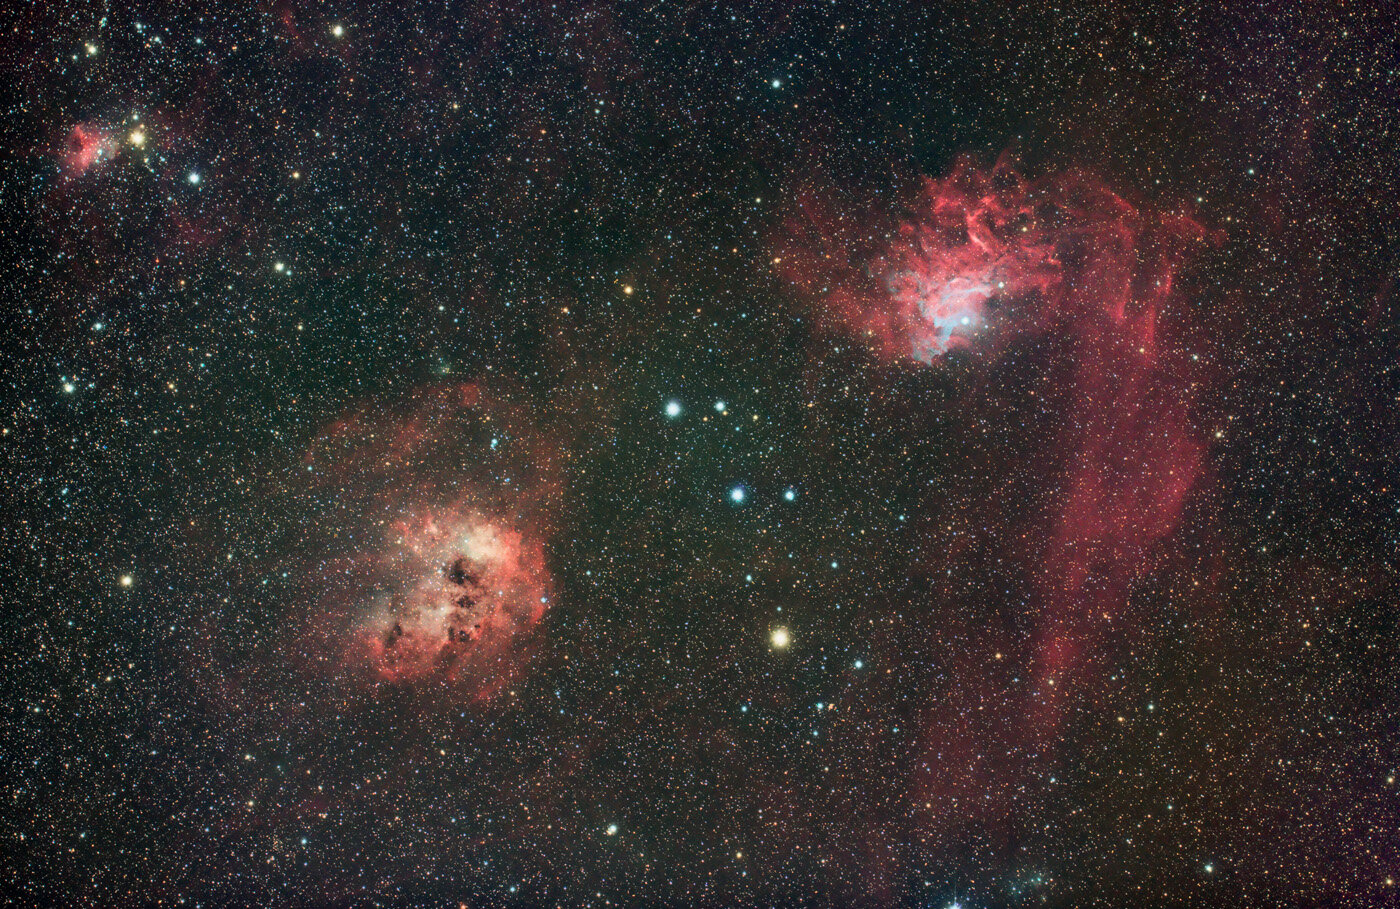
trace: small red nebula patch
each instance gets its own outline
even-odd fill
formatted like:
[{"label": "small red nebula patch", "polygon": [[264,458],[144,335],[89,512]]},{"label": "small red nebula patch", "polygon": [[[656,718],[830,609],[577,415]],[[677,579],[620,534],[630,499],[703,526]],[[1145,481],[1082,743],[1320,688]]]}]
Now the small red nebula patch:
[{"label": "small red nebula patch", "polygon": [[79,123],[74,126],[65,139],[60,156],[62,171],[72,177],[81,176],[96,166],[112,158],[117,152],[117,142],[110,130],[88,123]]}]

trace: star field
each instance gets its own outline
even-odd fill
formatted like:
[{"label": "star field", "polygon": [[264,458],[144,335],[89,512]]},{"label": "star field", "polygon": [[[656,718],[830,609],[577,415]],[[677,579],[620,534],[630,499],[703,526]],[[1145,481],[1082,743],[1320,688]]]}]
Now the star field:
[{"label": "star field", "polygon": [[1400,433],[1400,106],[1395,5],[763,3],[55,3],[15,7],[0,32],[5,99],[1,289],[7,302],[0,416],[5,584],[0,894],[14,906],[1400,906],[1399,663]]}]

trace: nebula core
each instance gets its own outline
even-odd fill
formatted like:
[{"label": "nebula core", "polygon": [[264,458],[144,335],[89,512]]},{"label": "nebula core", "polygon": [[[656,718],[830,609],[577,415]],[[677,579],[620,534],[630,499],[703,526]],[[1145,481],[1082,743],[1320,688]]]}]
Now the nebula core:
[{"label": "nebula core", "polygon": [[118,144],[112,132],[104,126],[89,122],[81,122],[74,125],[66,137],[61,155],[62,170],[71,177],[79,177],[112,157],[118,149]]},{"label": "nebula core", "polygon": [[525,542],[519,532],[500,526],[481,516],[449,514],[396,528],[403,551],[391,557],[395,572],[416,579],[404,588],[376,598],[359,621],[350,660],[368,662],[379,679],[409,683],[438,678],[450,680],[465,672],[486,673],[518,636],[529,632],[541,619],[549,599],[544,579],[542,550],[538,541]]}]

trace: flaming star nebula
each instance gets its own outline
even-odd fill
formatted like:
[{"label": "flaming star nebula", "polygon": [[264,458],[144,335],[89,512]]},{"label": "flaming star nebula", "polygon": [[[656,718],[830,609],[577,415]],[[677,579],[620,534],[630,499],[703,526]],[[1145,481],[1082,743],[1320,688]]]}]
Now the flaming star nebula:
[{"label": "flaming star nebula", "polygon": [[[1091,175],[1081,172],[1053,174],[1036,181],[1026,180],[1005,154],[992,168],[981,169],[970,159],[960,159],[943,178],[924,178],[920,194],[907,206],[912,216],[898,225],[896,236],[865,271],[874,277],[868,281],[853,262],[842,265],[847,240],[819,222],[842,220],[841,214],[807,212],[808,222],[795,230],[814,238],[812,245],[794,250],[783,273],[810,287],[813,272],[828,280],[826,305],[855,333],[876,338],[880,348],[892,357],[910,356],[926,365],[955,348],[973,348],[975,340],[997,328],[1013,337],[984,342],[998,351],[1020,334],[1054,330],[1092,337],[1116,336],[1124,352],[1155,363],[1158,352],[1157,330],[1163,307],[1172,299],[1175,277],[1205,236],[1205,229],[1186,216],[1159,213],[1134,206]],[[831,273],[834,252],[838,274]]]},{"label": "flaming star nebula", "polygon": [[[1203,247],[1207,231],[1190,218],[1133,205],[1092,175],[1077,170],[1028,180],[1005,155],[987,169],[964,157],[942,178],[926,178],[892,240],[866,270],[847,263],[844,275],[827,265],[840,238],[816,236],[816,244],[790,254],[786,274],[797,280],[812,271],[825,274],[827,298],[819,299],[852,334],[873,338],[882,353],[930,365],[957,347],[990,357],[1006,355],[1048,333],[1071,350],[1072,366],[1051,374],[1062,409],[1055,447],[1065,455],[1050,518],[1023,531],[1038,595],[1033,609],[1037,643],[1032,672],[1040,688],[1026,718],[1043,735],[1051,734],[1065,698],[1093,662],[1103,620],[1120,614],[1132,583],[1153,567],[1153,549],[1173,532],[1202,468],[1205,435],[1191,423],[1192,389],[1198,385],[1164,316],[1177,295],[1178,274]],[[798,233],[842,218],[810,213]]]}]

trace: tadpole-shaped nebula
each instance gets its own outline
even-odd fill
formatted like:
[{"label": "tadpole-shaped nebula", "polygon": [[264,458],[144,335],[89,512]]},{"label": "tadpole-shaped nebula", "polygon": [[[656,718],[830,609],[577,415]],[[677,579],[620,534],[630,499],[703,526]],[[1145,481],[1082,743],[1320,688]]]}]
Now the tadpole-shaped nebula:
[{"label": "tadpole-shaped nebula", "polygon": [[444,686],[483,698],[503,688],[527,659],[534,631],[549,606],[552,582],[544,559],[553,487],[550,451],[524,419],[474,385],[446,385],[417,392],[410,401],[365,405],[325,429],[304,459],[313,495],[328,504],[311,543],[318,591],[309,611],[307,626],[315,661],[351,682]]},{"label": "tadpole-shaped nebula", "polygon": [[1040,440],[1049,456],[1063,465],[1050,481],[1051,516],[1025,528],[1023,558],[1035,592],[1033,665],[1040,692],[1030,717],[1044,732],[1054,728],[1066,682],[1073,682],[1103,623],[1118,615],[1133,583],[1152,567],[1153,552],[1177,529],[1188,496],[1204,470],[1202,433],[1191,423],[1193,372],[1183,339],[1172,336],[1167,310],[1180,304],[1176,278],[1201,247],[1207,232],[1191,217],[1130,202],[1092,174],[1070,170],[1028,180],[1005,156],[990,168],[962,159],[944,177],[927,179],[892,226],[867,213],[838,210],[808,195],[778,256],[783,275],[808,292],[825,323],[869,343],[885,358],[931,365],[958,348],[989,363],[1017,349],[1052,339],[1069,361],[1051,371],[1060,408],[1052,437]]}]

